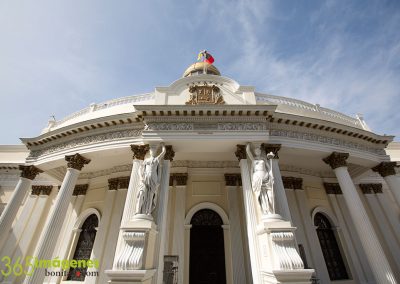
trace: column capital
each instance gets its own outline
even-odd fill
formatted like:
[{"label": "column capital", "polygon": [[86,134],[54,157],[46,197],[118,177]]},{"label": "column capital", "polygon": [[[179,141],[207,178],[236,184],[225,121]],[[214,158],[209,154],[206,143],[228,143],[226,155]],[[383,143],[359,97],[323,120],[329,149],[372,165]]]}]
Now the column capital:
[{"label": "column capital", "polygon": [[128,176],[124,176],[126,177],[122,177],[112,178],[108,179],[108,186],[109,184],[108,190],[114,190],[123,189],[127,189],[129,185],[130,177]]},{"label": "column capital", "polygon": [[136,145],[132,144],[131,147],[131,149],[133,153],[133,159],[144,160],[144,158],[146,154],[149,149],[149,144],[141,145]]},{"label": "column capital", "polygon": [[273,144],[263,143],[262,145],[261,143],[261,148],[264,149],[265,153],[267,154],[271,152],[274,154],[273,160],[274,159],[279,159],[278,153],[281,148],[281,144]]},{"label": "column capital", "polygon": [[73,194],[71,195],[75,196],[82,195],[86,195],[86,193],[88,189],[89,185],[87,184],[79,184],[81,185],[76,185],[73,191]]},{"label": "column capital", "polygon": [[369,194],[376,193],[374,194],[381,193],[382,193],[382,184],[378,183],[366,183],[364,184],[359,184],[359,186],[363,194]]},{"label": "column capital", "polygon": [[69,155],[65,156],[65,160],[67,161],[67,167],[70,168],[72,168],[81,171],[85,164],[89,164],[91,160],[84,157],[78,153],[77,153],[73,155]]},{"label": "column capital", "polygon": [[347,163],[346,161],[349,156],[349,154],[348,153],[332,152],[329,156],[323,159],[323,161],[327,164],[333,169],[335,169],[339,167],[347,167]]},{"label": "column capital", "polygon": [[339,183],[323,183],[324,187],[327,194],[342,194],[342,191],[340,187]]},{"label": "column capital", "polygon": [[223,176],[225,176],[225,182],[226,186],[242,186],[242,183],[241,174],[237,173],[227,173]]},{"label": "column capital", "polygon": [[51,192],[53,187],[52,185],[46,186],[48,185],[33,185],[32,188],[31,195],[38,195],[36,196],[43,195],[50,195]]},{"label": "column capital", "polygon": [[186,173],[172,173],[171,175],[170,173],[169,186],[173,186],[174,184],[178,186],[186,186],[187,184],[188,174]]},{"label": "column capital", "polygon": [[172,147],[172,145],[166,145],[165,148],[166,148],[166,152],[164,156],[164,160],[170,160],[172,162],[175,155],[175,153]]},{"label": "column capital", "polygon": [[282,176],[282,181],[285,189],[302,190],[302,186],[303,180],[302,178],[292,177],[290,177]]},{"label": "column capital", "polygon": [[32,165],[27,166],[23,165],[19,165],[19,170],[21,170],[21,177],[26,178],[32,180],[36,177],[36,175],[43,172],[43,171],[36,167]]},{"label": "column capital", "polygon": [[246,145],[242,145],[238,144],[239,145],[235,145],[237,146],[237,151],[236,149],[235,154],[239,161],[242,159],[246,159],[247,158],[246,153]]},{"label": "column capital", "polygon": [[395,167],[397,167],[397,163],[395,162],[382,162],[376,166],[371,169],[376,172],[377,172],[383,177],[394,175],[396,174]]},{"label": "column capital", "polygon": [[293,182],[293,177],[290,177],[282,176],[282,181],[285,189],[294,189]]}]

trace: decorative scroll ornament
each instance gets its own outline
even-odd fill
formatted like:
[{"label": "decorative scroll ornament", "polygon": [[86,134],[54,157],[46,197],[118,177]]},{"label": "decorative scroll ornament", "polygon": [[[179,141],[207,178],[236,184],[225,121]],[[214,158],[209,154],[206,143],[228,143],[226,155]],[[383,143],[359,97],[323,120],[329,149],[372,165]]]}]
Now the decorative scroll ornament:
[{"label": "decorative scroll ornament", "polygon": [[296,249],[295,238],[293,232],[271,232],[272,248],[277,259],[274,269],[285,270],[290,270],[303,269],[304,265],[302,260]]},{"label": "decorative scroll ornament", "polygon": [[133,153],[133,159],[144,160],[144,158],[146,154],[149,149],[149,145],[147,144],[145,145],[131,145],[131,149]]},{"label": "decorative scroll ornament", "polygon": [[376,172],[377,172],[383,177],[384,177],[397,174],[396,173],[395,169],[396,165],[396,162],[382,162],[376,166],[371,169]]},{"label": "decorative scroll ornament", "polygon": [[69,155],[65,156],[65,160],[68,162],[67,165],[68,168],[72,168],[81,171],[83,167],[85,164],[89,164],[91,160],[84,157],[78,153],[77,153],[73,155]]},{"label": "decorative scroll ornament", "polygon": [[28,166],[20,165],[19,168],[20,171],[21,169],[21,177],[26,178],[32,180],[36,177],[36,175],[43,172],[43,171],[32,165]]},{"label": "decorative scroll ornament", "polygon": [[190,98],[186,103],[188,105],[209,104],[225,104],[225,102],[220,92],[220,88],[215,85],[211,85],[211,86],[206,83],[203,84],[205,85],[196,85],[190,86],[189,91],[191,93]]},{"label": "decorative scroll ornament", "polygon": [[144,249],[146,238],[146,233],[138,231],[125,231],[123,233],[124,245],[122,249],[119,257],[116,264],[116,268],[119,270],[134,270],[143,268],[143,257]]},{"label": "decorative scroll ornament", "polygon": [[333,152],[332,154],[322,160],[327,164],[333,169],[335,169],[339,167],[347,167],[347,163],[346,161],[350,154],[346,153]]}]

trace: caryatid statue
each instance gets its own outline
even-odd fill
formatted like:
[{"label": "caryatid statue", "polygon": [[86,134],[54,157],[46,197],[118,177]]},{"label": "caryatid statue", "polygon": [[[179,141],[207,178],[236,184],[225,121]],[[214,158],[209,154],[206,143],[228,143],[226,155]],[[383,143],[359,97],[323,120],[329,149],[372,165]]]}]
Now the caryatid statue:
[{"label": "caryatid statue", "polygon": [[161,177],[161,160],[163,160],[166,150],[165,144],[161,143],[162,149],[161,153],[157,157],[156,154],[158,146],[152,145],[149,150],[151,156],[145,159],[144,160],[142,165],[140,168],[140,176],[141,180],[137,197],[136,214],[140,214],[151,215],[156,206],[157,199],[158,193],[158,189],[160,185]]},{"label": "caryatid statue", "polygon": [[274,180],[272,170],[272,163],[271,159],[275,156],[272,152],[268,154],[266,160],[261,154],[262,152],[260,147],[256,147],[254,151],[255,157],[253,155],[251,151],[251,146],[249,142],[246,147],[246,151],[248,156],[252,163],[251,171],[252,173],[252,188],[256,195],[263,214],[275,214],[274,193],[273,186]]}]

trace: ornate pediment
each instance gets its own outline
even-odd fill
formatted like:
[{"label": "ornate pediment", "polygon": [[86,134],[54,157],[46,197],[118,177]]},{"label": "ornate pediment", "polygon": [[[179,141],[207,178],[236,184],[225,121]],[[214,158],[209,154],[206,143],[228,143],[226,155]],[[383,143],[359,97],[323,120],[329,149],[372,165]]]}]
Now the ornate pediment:
[{"label": "ornate pediment", "polygon": [[225,102],[221,94],[220,88],[218,86],[214,85],[209,85],[206,83],[202,84],[204,85],[194,85],[189,87],[189,92],[191,93],[190,98],[186,103],[187,105],[210,104],[225,104]]}]

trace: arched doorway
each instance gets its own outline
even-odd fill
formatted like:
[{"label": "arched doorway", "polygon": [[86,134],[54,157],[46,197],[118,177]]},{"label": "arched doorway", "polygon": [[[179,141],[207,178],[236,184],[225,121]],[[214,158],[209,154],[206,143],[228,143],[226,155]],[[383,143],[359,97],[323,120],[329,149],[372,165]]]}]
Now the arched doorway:
[{"label": "arched doorway", "polygon": [[224,238],[222,226],[223,222],[220,216],[214,211],[210,209],[202,209],[195,213],[191,219],[190,246],[189,277],[189,284],[225,284],[226,282],[225,260],[224,243]]}]

